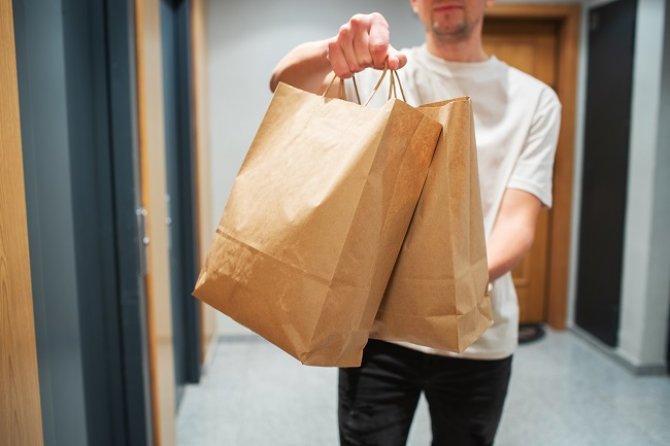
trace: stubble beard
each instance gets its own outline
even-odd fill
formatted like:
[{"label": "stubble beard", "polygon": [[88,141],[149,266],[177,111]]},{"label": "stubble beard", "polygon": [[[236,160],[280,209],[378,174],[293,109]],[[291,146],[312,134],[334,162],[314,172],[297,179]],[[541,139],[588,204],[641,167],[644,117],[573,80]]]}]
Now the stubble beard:
[{"label": "stubble beard", "polygon": [[468,24],[465,18],[458,23],[445,25],[441,25],[431,17],[432,28],[431,29],[433,35],[439,42],[450,43],[467,40],[475,27],[474,24]]}]

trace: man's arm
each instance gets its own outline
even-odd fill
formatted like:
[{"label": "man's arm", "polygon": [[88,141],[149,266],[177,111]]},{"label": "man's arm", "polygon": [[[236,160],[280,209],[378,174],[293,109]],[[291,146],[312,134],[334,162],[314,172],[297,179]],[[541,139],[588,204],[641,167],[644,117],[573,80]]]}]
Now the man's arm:
[{"label": "man's arm", "polygon": [[272,72],[270,83],[270,88],[273,92],[280,81],[301,89],[315,93],[319,92],[323,89],[327,76],[332,70],[328,57],[328,46],[329,40],[322,40],[302,44],[290,51],[287,55],[282,58]]},{"label": "man's arm", "polygon": [[536,196],[530,193],[517,189],[509,189],[505,191],[500,209],[487,245],[487,251],[489,275],[489,280],[492,282],[509,271],[521,260],[531,247],[533,243],[537,221],[542,204]]},{"label": "man's arm", "polygon": [[357,14],[341,27],[337,35],[329,39],[305,43],[295,48],[282,58],[273,71],[270,82],[270,87],[273,92],[280,81],[311,92],[317,93],[323,90],[328,75],[332,70],[341,78],[348,78],[368,67],[382,68],[387,60],[390,69],[398,69],[406,64],[406,56],[389,46],[389,27],[384,17],[378,13]]}]

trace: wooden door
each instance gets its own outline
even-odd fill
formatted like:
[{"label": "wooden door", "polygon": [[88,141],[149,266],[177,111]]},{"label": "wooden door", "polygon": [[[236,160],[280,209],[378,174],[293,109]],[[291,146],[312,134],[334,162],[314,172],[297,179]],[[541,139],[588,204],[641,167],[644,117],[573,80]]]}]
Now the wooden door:
[{"label": "wooden door", "polygon": [[[499,59],[541,80],[556,90],[557,81],[558,41],[559,28],[557,22],[550,20],[528,20],[489,18],[484,25],[484,47],[486,52],[494,55]],[[543,208],[540,215],[536,231],[535,240],[530,252],[513,271],[514,282],[518,293],[520,312],[520,321],[523,323],[547,321],[547,296],[549,245],[551,227],[550,210]]]},{"label": "wooden door", "polygon": [[12,6],[12,0],[0,0],[0,92],[0,193],[0,444],[34,446],[43,445],[43,436],[35,336],[31,281],[20,125],[19,104]]}]

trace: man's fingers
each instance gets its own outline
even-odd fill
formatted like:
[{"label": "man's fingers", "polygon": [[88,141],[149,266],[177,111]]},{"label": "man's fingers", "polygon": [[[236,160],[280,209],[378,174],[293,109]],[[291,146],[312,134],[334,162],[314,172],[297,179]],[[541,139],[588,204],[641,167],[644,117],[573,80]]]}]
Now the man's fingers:
[{"label": "man's fingers", "polygon": [[353,37],[353,49],[357,64],[359,69],[363,69],[372,65],[372,58],[369,49],[369,20],[364,15],[356,15],[350,21],[350,25]]},{"label": "man's fingers", "polygon": [[336,75],[341,78],[346,78],[351,75],[350,70],[340,46],[339,41],[335,38],[328,43],[328,50],[329,48],[328,56],[331,66]]},{"label": "man's fingers", "polygon": [[389,47],[388,56],[388,63],[389,69],[396,70],[400,69],[405,66],[407,62],[407,58],[405,54],[396,50],[392,47]]},{"label": "man's fingers", "polygon": [[380,13],[372,13],[367,15],[359,14],[352,17],[349,22],[341,27],[337,35],[329,43],[329,52],[328,56],[333,70],[339,77],[346,78],[368,67],[383,68],[386,62],[390,69],[401,69],[407,62],[406,56],[389,45],[390,36],[388,23]]},{"label": "man's fingers", "polygon": [[359,67],[353,41],[358,38],[355,28],[354,30],[349,22],[341,27],[337,39],[342,53],[347,64],[350,74],[356,73],[365,67]]},{"label": "man's fingers", "polygon": [[369,44],[369,51],[372,58],[373,65],[378,68],[382,67],[388,55],[390,34],[388,24],[382,15],[378,13],[370,13]]}]

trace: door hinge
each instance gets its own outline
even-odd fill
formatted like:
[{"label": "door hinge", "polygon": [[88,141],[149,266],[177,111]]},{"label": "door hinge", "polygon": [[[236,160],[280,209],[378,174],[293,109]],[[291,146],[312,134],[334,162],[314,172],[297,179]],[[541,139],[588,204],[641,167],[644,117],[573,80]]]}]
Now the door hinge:
[{"label": "door hinge", "polygon": [[148,213],[146,209],[142,207],[136,209],[138,240],[139,268],[139,276],[145,276],[148,272],[148,246],[150,242],[150,239],[146,231],[146,220]]}]

